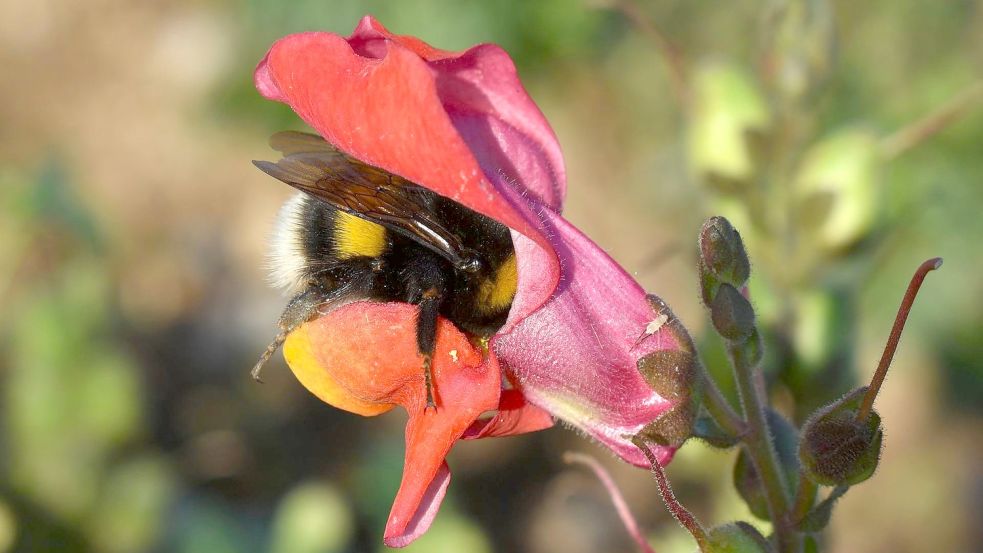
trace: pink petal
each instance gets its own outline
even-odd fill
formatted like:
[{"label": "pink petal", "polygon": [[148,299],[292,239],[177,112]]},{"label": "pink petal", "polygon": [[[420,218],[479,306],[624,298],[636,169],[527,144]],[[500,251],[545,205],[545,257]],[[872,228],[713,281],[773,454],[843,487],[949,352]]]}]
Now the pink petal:
[{"label": "pink petal", "polygon": [[[653,311],[639,285],[600,248],[561,217],[545,209],[542,216],[564,269],[564,278],[548,303],[521,321],[509,333],[497,336],[493,343],[500,362],[516,376],[527,399],[606,445],[632,464],[648,467],[648,463],[641,451],[629,441],[631,437],[674,405],[650,389],[637,368],[637,360],[652,351],[684,348],[666,324],[639,343],[649,324],[662,314]],[[671,455],[671,448],[654,448],[664,463]]]}]

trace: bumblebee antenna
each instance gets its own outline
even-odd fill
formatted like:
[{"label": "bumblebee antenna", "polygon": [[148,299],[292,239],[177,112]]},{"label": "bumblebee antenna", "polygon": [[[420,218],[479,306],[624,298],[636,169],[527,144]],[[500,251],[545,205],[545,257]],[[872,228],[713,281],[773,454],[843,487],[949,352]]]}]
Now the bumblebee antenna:
[{"label": "bumblebee antenna", "polygon": [[262,383],[261,373],[263,367],[282,344],[286,340],[287,332],[279,332],[271,343],[261,355],[259,359],[250,372],[251,377],[257,382]]}]

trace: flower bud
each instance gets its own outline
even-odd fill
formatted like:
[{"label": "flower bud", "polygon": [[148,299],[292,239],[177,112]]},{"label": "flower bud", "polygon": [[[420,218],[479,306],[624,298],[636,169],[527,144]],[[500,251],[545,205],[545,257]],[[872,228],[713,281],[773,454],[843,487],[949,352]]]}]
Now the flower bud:
[{"label": "flower bud", "polygon": [[728,340],[734,342],[743,342],[749,337],[755,329],[755,316],[753,308],[750,303],[738,290],[728,283],[722,283],[710,306],[712,323],[719,334]]},{"label": "flower bud", "polygon": [[688,136],[688,147],[691,164],[700,175],[739,185],[749,183],[755,171],[755,166],[749,146],[748,137],[752,132],[765,130],[770,125],[770,115],[766,101],[749,73],[737,65],[720,63],[701,64],[696,70],[693,81],[693,107]]},{"label": "flower bud", "polygon": [[799,458],[805,473],[817,483],[830,486],[850,486],[866,480],[873,474],[878,464],[882,442],[882,432],[879,415],[873,410],[864,421],[857,421],[855,417],[866,388],[859,388],[836,401],[816,411],[803,425],[799,447]]},{"label": "flower bud", "polygon": [[703,298],[706,305],[711,305],[720,284],[727,283],[736,288],[743,287],[750,275],[750,263],[741,237],[726,218],[716,216],[707,220],[702,227],[699,238],[700,264]]},{"label": "flower bud", "polygon": [[708,541],[702,553],[770,553],[774,550],[764,536],[756,528],[745,522],[739,521],[718,526],[710,530],[708,534]]},{"label": "flower bud", "polygon": [[[799,462],[796,452],[798,441],[798,434],[796,428],[780,414],[770,408],[766,413],[768,426],[778,459],[786,480],[793,490],[797,484]],[[770,520],[769,511],[759,474],[745,450],[741,449],[735,464],[733,474],[735,488],[747,504],[754,515],[764,520]]]},{"label": "flower bud", "polygon": [[812,0],[805,2],[775,2],[767,18],[772,27],[765,33],[770,36],[770,44],[765,57],[766,68],[775,88],[788,100],[797,100],[807,96],[821,84],[829,74],[834,55],[835,32],[832,11],[826,0]]},{"label": "flower bud", "polygon": [[795,187],[801,213],[821,214],[802,221],[813,234],[819,247],[827,251],[836,252],[849,248],[868,234],[875,222],[879,206],[878,189],[880,162],[877,138],[871,133],[856,128],[837,132],[821,140],[807,151],[795,182]]}]

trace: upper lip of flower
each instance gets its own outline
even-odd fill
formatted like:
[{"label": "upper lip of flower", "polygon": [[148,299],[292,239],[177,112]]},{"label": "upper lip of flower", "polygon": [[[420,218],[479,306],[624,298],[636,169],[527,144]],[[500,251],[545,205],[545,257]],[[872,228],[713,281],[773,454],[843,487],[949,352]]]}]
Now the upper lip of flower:
[{"label": "upper lip of flower", "polygon": [[[505,52],[493,45],[480,45],[459,54],[435,49],[415,38],[395,36],[370,17],[365,17],[347,40],[329,33],[305,33],[278,40],[255,70],[256,87],[265,97],[287,103],[331,144],[356,158],[407,178],[511,227],[518,265],[518,290],[507,322],[492,342],[491,362],[497,373],[498,361],[518,389],[501,392],[496,378],[494,398],[500,410],[493,421],[453,430],[445,439],[505,434],[549,426],[548,415],[524,399],[562,418],[635,464],[647,466],[645,458],[629,439],[674,406],[672,402],[653,391],[636,368],[639,359],[657,350],[687,350],[689,338],[668,311],[649,303],[642,288],[602,250],[559,215],[566,187],[563,163],[555,135],[518,80],[514,66]],[[445,451],[432,448],[429,468],[413,484],[412,498],[398,495],[386,534],[390,545],[406,544],[425,530],[450,477],[442,461]],[[404,485],[420,431],[412,402],[387,399],[388,403],[404,403],[410,412]],[[648,324],[664,315],[672,321],[644,334]],[[662,463],[669,459],[673,447],[659,449]],[[378,306],[363,306],[366,314],[378,313]]]}]

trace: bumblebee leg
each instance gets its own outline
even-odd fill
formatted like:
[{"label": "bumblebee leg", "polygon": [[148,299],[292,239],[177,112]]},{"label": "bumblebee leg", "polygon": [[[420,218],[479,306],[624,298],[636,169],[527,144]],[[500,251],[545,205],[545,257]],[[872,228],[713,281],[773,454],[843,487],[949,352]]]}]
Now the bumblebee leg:
[{"label": "bumblebee leg", "polygon": [[307,289],[293,297],[288,303],[278,320],[277,324],[279,331],[274,339],[262,354],[250,373],[253,379],[261,383],[261,369],[283,343],[290,332],[305,322],[313,318],[318,312],[319,306],[329,300],[333,294],[326,288],[319,284],[312,284]]},{"label": "bumblebee leg", "polygon": [[398,280],[395,284],[402,288],[404,301],[417,305],[419,309],[416,328],[418,349],[424,360],[424,379],[426,390],[427,409],[436,407],[433,373],[433,358],[436,342],[437,320],[449,281],[451,275],[447,261],[429,252],[420,251],[405,259],[396,273]]},{"label": "bumblebee leg", "polygon": [[439,307],[442,297],[436,288],[431,288],[424,292],[418,304],[419,310],[417,325],[417,336],[418,348],[424,358],[424,381],[426,389],[427,409],[435,408],[432,363],[436,338],[437,320],[439,312]]},{"label": "bumblebee leg", "polygon": [[263,366],[283,343],[290,332],[304,323],[328,312],[340,302],[347,300],[365,299],[372,296],[377,277],[376,260],[372,258],[361,258],[313,276],[306,289],[293,297],[288,303],[277,323],[279,331],[273,341],[265,350],[251,371],[253,379],[261,383],[260,374]]}]

